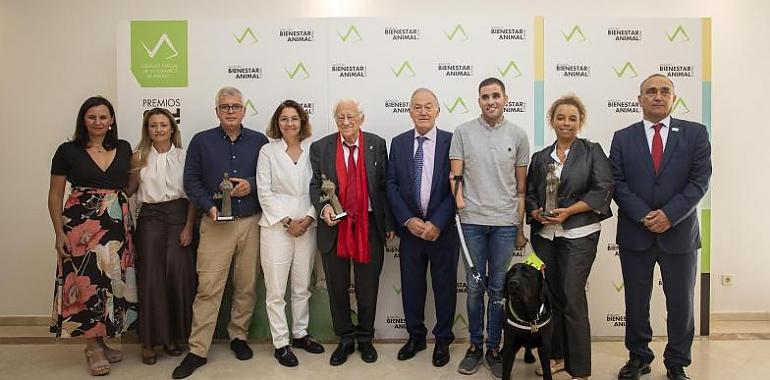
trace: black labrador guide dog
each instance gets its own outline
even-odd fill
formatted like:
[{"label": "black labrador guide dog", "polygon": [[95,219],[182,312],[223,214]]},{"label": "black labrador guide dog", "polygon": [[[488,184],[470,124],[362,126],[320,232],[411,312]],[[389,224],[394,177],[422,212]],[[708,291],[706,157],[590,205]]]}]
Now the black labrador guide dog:
[{"label": "black labrador guide dog", "polygon": [[502,351],[503,363],[502,380],[509,380],[511,376],[513,363],[518,350],[523,347],[527,349],[537,348],[544,380],[552,380],[552,375],[550,365],[550,343],[552,331],[550,296],[545,278],[541,271],[531,265],[524,263],[516,263],[507,271],[505,285],[505,305],[504,342]]}]

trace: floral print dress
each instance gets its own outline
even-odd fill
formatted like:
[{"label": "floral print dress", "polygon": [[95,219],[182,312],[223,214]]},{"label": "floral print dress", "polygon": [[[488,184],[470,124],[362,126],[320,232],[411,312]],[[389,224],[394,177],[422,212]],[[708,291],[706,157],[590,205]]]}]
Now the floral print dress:
[{"label": "floral print dress", "polygon": [[[58,259],[54,296],[51,331],[59,337],[116,337],[129,328],[137,317],[136,307],[137,297],[133,242],[131,236],[131,216],[126,194],[119,189],[76,186],[80,183],[101,184],[98,180],[80,181],[82,171],[90,171],[96,176],[101,174],[120,183],[124,172],[126,180],[128,163],[114,162],[126,160],[125,149],[130,160],[130,146],[121,148],[120,144],[114,161],[106,171],[102,171],[90,158],[83,148],[64,143],[53,158],[52,175],[66,175],[73,184],[72,191],[64,205],[62,218],[65,232],[70,244],[69,257]],[[73,175],[73,170],[77,170],[79,175]],[[88,166],[89,162],[98,170]]]}]

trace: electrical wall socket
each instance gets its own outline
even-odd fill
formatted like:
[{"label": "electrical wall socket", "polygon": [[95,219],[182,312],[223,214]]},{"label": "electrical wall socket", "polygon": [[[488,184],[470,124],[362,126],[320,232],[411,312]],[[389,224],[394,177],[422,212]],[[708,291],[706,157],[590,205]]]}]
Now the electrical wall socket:
[{"label": "electrical wall socket", "polygon": [[732,286],[733,282],[733,275],[731,274],[722,274],[721,277],[721,282],[722,286]]}]

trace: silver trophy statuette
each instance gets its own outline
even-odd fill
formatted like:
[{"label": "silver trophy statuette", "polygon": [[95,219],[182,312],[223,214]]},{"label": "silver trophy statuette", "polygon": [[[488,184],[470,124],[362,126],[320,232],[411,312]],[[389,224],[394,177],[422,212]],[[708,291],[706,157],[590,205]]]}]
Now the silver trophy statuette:
[{"label": "silver trophy statuette", "polygon": [[321,185],[320,189],[322,194],[320,198],[320,202],[329,202],[335,215],[331,220],[337,220],[341,219],[346,216],[347,216],[347,212],[343,210],[342,206],[336,193],[336,186],[334,182],[329,179],[325,174],[321,174]]},{"label": "silver trophy statuette", "polygon": [[544,211],[543,209],[539,215],[549,217],[554,215],[553,210],[558,208],[557,203],[560,180],[556,173],[556,164],[550,163],[547,167],[546,181],[545,198],[545,204]]},{"label": "silver trophy statuette", "polygon": [[232,207],[231,194],[234,188],[232,183],[229,178],[229,175],[226,171],[223,175],[223,179],[219,186],[220,192],[216,193],[213,198],[222,200],[221,209],[217,212],[216,222],[225,222],[234,220],[234,216],[232,214]]}]

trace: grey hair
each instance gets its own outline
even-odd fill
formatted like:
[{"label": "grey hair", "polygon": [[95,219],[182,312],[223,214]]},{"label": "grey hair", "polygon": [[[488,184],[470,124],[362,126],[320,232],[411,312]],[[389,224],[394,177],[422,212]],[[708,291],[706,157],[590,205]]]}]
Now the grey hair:
[{"label": "grey hair", "polygon": [[215,107],[219,107],[219,101],[222,96],[237,96],[241,98],[241,100],[243,100],[243,96],[241,91],[235,87],[227,86],[219,89],[216,94],[215,99]]},{"label": "grey hair", "polygon": [[642,81],[639,88],[640,90],[640,95],[642,95],[643,87],[644,83],[651,79],[655,77],[661,77],[667,80],[671,83],[673,91],[675,88],[673,81],[666,75],[662,73],[656,73],[649,76]]},{"label": "grey hair", "polygon": [[336,116],[337,112],[337,110],[340,104],[346,102],[351,102],[355,104],[358,114],[362,116],[364,115],[364,111],[362,106],[361,105],[356,99],[350,98],[344,98],[337,101],[337,102],[333,108],[333,115]]},{"label": "grey hair", "polygon": [[439,108],[439,102],[435,93],[431,90],[427,88],[422,87],[415,89],[410,98],[410,102],[409,103],[411,108],[412,100],[415,96],[416,95],[421,92],[426,92],[430,94],[434,99],[437,108],[438,106]]}]

